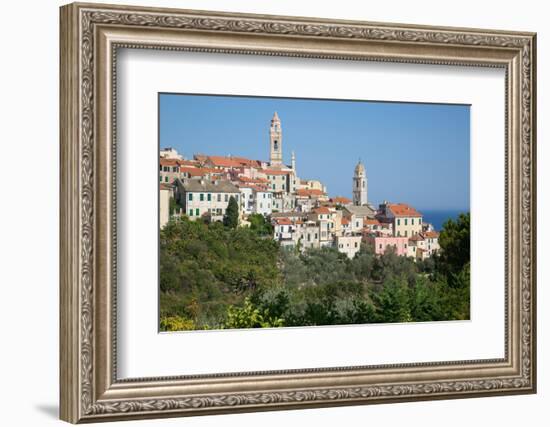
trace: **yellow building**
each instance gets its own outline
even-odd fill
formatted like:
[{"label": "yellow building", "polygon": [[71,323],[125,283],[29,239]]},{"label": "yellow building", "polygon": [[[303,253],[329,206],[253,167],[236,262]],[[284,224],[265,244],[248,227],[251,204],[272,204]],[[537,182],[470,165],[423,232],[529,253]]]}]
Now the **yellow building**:
[{"label": "yellow building", "polygon": [[422,214],[412,207],[404,203],[393,204],[387,203],[381,206],[384,212],[383,215],[387,221],[391,223],[392,225],[395,237],[411,237],[422,232]]}]

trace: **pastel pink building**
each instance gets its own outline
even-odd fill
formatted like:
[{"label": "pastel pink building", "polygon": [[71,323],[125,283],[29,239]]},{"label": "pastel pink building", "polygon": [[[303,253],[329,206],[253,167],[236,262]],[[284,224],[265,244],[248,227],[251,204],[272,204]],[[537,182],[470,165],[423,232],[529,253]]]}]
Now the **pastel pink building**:
[{"label": "pastel pink building", "polygon": [[375,254],[379,255],[384,254],[388,247],[394,247],[397,255],[402,256],[407,256],[408,237],[383,237],[369,237],[368,240],[374,244]]}]

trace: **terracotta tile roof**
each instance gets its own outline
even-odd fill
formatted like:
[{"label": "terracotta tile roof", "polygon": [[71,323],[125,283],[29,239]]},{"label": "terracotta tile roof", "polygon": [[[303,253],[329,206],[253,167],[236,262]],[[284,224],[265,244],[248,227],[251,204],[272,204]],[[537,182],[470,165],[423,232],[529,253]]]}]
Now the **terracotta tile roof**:
[{"label": "terracotta tile roof", "polygon": [[296,194],[301,197],[321,196],[325,195],[324,194],[321,190],[315,189],[298,189],[297,191],[296,189]]},{"label": "terracotta tile roof", "polygon": [[287,171],[271,169],[263,169],[262,172],[267,175],[287,175],[292,173],[291,171]]},{"label": "terracotta tile roof", "polygon": [[427,231],[429,232],[424,232],[423,235],[427,238],[437,238],[439,237],[439,233],[435,231]]},{"label": "terracotta tile roof", "polygon": [[424,239],[421,235],[417,234],[416,234],[408,239],[412,242],[417,241],[423,241]]},{"label": "terracotta tile roof", "polygon": [[366,219],[365,224],[366,225],[380,225],[380,222],[376,219]]},{"label": "terracotta tile roof", "polygon": [[179,159],[167,158],[162,158],[162,156],[159,160],[161,166],[179,166],[181,161]]},{"label": "terracotta tile roof", "polygon": [[350,220],[348,218],[344,217],[343,216],[341,221],[342,225],[348,225],[350,224]]},{"label": "terracotta tile roof", "polygon": [[317,214],[329,214],[332,212],[326,207],[319,207],[313,210],[313,212]]},{"label": "terracotta tile roof", "polygon": [[237,162],[241,165],[250,167],[257,168],[261,167],[261,161],[257,160],[253,160],[241,157],[231,157],[231,159]]},{"label": "terracotta tile roof", "polygon": [[238,176],[238,178],[237,179],[242,182],[251,183],[264,184],[270,182],[266,179],[262,178],[249,178],[245,176]]},{"label": "terracotta tile roof", "polygon": [[202,168],[188,167],[180,167],[180,173],[186,173],[190,175],[188,176],[203,176],[208,173],[208,170]]},{"label": "terracotta tile roof", "polygon": [[265,187],[251,183],[245,183],[240,182],[236,183],[237,187],[242,188],[248,188],[253,190],[257,192],[268,192],[268,191]]},{"label": "terracotta tile roof", "polygon": [[240,167],[241,165],[239,162],[231,158],[220,156],[208,156],[208,160],[213,166],[218,167],[225,167],[229,168],[234,167]]},{"label": "terracotta tile roof", "polygon": [[198,161],[192,160],[180,160],[179,163],[180,166],[197,167],[199,166]]},{"label": "terracotta tile roof", "polygon": [[281,217],[279,218],[275,218],[274,221],[277,225],[292,225],[292,221],[289,218],[285,217]]},{"label": "terracotta tile roof", "polygon": [[167,190],[171,191],[172,190],[172,186],[164,183],[160,183],[160,190]]},{"label": "terracotta tile roof", "polygon": [[400,204],[388,204],[388,208],[390,209],[394,216],[399,217],[419,217],[423,216],[412,207],[408,205],[403,203],[398,203]]},{"label": "terracotta tile roof", "polygon": [[348,204],[352,203],[352,200],[345,197],[339,196],[332,198],[329,200],[334,203],[341,204]]}]

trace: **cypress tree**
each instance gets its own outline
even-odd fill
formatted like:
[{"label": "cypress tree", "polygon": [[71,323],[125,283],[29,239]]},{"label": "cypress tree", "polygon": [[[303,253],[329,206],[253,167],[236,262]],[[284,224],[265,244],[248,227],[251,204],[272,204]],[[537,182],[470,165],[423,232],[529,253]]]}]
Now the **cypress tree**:
[{"label": "cypress tree", "polygon": [[235,198],[232,195],[229,200],[228,205],[223,220],[224,225],[230,228],[236,228],[238,224],[239,220],[239,211],[238,204]]}]

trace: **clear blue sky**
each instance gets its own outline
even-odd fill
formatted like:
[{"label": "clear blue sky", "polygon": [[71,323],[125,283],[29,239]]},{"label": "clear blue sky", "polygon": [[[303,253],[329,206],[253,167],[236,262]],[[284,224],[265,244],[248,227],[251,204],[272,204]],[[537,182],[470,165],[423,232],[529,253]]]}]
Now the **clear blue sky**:
[{"label": "clear blue sky", "polygon": [[188,159],[196,153],[212,155],[232,155],[264,160],[269,160],[269,124],[275,110],[281,119],[283,135],[282,142],[285,163],[290,164],[291,151],[295,150],[298,176],[304,179],[319,179],[326,185],[330,196],[342,195],[351,198],[351,190],[353,171],[359,157],[365,165],[368,181],[368,201],[376,204],[384,200],[409,203],[418,209],[469,210],[470,160],[470,106],[460,105],[397,103],[276,98],[160,94],[160,147],[174,147]]}]

